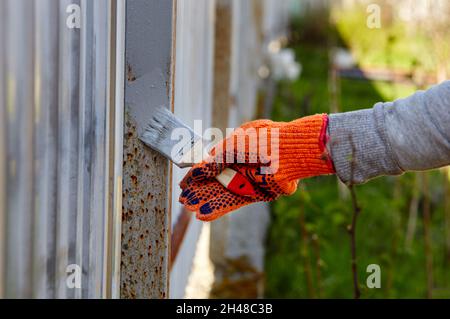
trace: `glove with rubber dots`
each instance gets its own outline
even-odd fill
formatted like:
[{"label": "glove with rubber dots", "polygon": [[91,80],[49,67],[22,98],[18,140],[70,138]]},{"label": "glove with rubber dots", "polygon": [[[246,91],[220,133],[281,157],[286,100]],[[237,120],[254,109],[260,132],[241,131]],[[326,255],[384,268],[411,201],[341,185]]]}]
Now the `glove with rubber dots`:
[{"label": "glove with rubber dots", "polygon": [[[201,163],[193,166],[180,183],[182,190],[179,200],[188,210],[195,211],[198,219],[205,221],[211,221],[243,206],[260,201],[272,201],[283,195],[290,195],[296,191],[299,179],[315,176],[334,173],[333,163],[326,150],[328,116],[324,114],[317,114],[298,119],[290,122],[276,122],[269,120],[257,120],[246,123],[212,149],[210,157]],[[227,167],[231,168],[245,176],[255,188],[255,194],[251,196],[242,196],[231,192],[214,179],[219,174]]]}]

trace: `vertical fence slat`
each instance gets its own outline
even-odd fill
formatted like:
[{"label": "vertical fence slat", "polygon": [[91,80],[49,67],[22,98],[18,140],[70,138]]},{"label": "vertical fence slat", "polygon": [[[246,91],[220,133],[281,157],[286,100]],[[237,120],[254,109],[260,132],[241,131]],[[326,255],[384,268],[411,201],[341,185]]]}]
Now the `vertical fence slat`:
[{"label": "vertical fence slat", "polygon": [[[5,249],[6,235],[4,231],[5,227],[6,211],[6,146],[7,129],[6,124],[6,94],[5,90],[6,84],[6,74],[5,70],[6,64],[6,52],[5,47],[3,44],[0,48],[0,298],[4,298],[5,292]],[[4,1],[0,1],[0,43],[6,43],[6,7]]]},{"label": "vertical fence slat", "polygon": [[57,11],[52,0],[37,0],[35,4],[35,64],[34,68],[35,72],[34,94],[35,98],[35,127],[34,142],[35,146],[34,157],[35,173],[34,186],[35,209],[34,214],[33,263],[33,297],[42,298],[50,298],[54,296],[54,287],[55,265],[53,256],[55,252],[54,246],[55,238],[54,234],[56,205],[56,173],[57,115],[56,111],[58,106],[57,92],[54,88],[57,84],[58,72],[57,64],[58,30],[53,27],[58,20]]},{"label": "vertical fence slat", "polygon": [[123,203],[122,237],[121,298],[168,298],[168,272],[170,217],[170,182],[168,161],[160,155],[144,146],[138,139],[155,108],[161,106],[171,108],[173,86],[172,62],[173,16],[176,8],[173,1],[157,1],[136,0],[127,2],[126,31],[126,41],[127,81],[125,89],[125,100],[126,106],[124,136]]},{"label": "vertical fence slat", "polygon": [[32,232],[31,228],[33,203],[32,188],[32,181],[33,169],[31,160],[33,151],[32,134],[33,112],[33,69],[32,65],[33,45],[32,31],[33,27],[33,19],[32,10],[27,10],[32,5],[26,1],[7,1],[6,17],[7,25],[6,30],[15,30],[14,34],[9,32],[5,42],[7,59],[6,66],[7,81],[6,88],[7,103],[6,126],[9,132],[7,139],[7,188],[8,198],[7,211],[15,214],[8,214],[6,224],[7,243],[6,272],[7,290],[6,297],[31,297],[31,240]]},{"label": "vertical fence slat", "polygon": [[68,28],[66,24],[66,8],[71,4],[79,4],[79,1],[63,0],[59,2],[60,6],[59,13],[60,17],[59,62],[59,76],[58,143],[58,171],[57,228],[56,268],[57,298],[74,298],[74,289],[68,289],[66,283],[67,275],[66,270],[68,265],[75,264],[76,234],[76,227],[70,227],[76,225],[77,201],[77,189],[76,185],[78,169],[78,132],[79,116],[78,112],[79,100],[79,30],[75,28]]},{"label": "vertical fence slat", "polygon": [[105,212],[107,196],[106,190],[107,162],[103,160],[106,156],[108,146],[106,142],[106,128],[108,123],[107,110],[109,106],[107,101],[108,95],[107,64],[108,41],[107,34],[107,1],[103,0],[93,1],[93,12],[96,22],[93,27],[94,44],[93,45],[94,50],[93,55],[94,61],[93,70],[94,74],[93,84],[96,89],[93,93],[93,97],[92,112],[94,127],[92,138],[93,150],[91,162],[93,167],[92,173],[92,190],[90,222],[90,242],[89,249],[90,255],[89,270],[89,290],[92,294],[90,297],[103,295],[102,279],[103,273],[103,265]]},{"label": "vertical fence slat", "polygon": [[108,227],[108,253],[106,275],[107,292],[106,298],[120,298],[120,292],[121,237],[122,229],[122,189],[123,135],[124,111],[125,55],[125,36],[126,0],[119,0],[112,3],[110,14],[111,27],[110,31],[111,47],[111,52],[110,61],[111,69],[110,78],[113,79],[110,93],[111,99],[115,102],[111,104],[109,133],[110,139],[110,157],[112,161],[110,168],[110,177],[109,181],[110,197]]},{"label": "vertical fence slat", "polygon": [[[177,2],[176,23],[176,61],[175,65],[176,71],[175,90],[174,113],[189,125],[193,127],[196,120],[201,120],[202,126],[198,133],[203,134],[205,129],[211,127],[212,107],[213,100],[212,98],[214,54],[215,13],[217,1],[205,0],[181,0]],[[182,169],[172,166],[172,182],[174,186],[172,190],[172,239],[182,237],[182,242],[171,242],[171,254],[175,257],[171,259],[170,290],[170,298],[183,298],[196,251],[196,246],[202,226],[201,222],[197,221],[192,213],[186,212],[183,206],[177,201],[181,190],[178,186],[179,182],[186,173],[187,169]],[[178,233],[179,229],[184,229],[183,234]]]},{"label": "vertical fence slat", "polygon": [[91,143],[89,143],[91,127],[91,114],[92,92],[90,89],[92,86],[92,55],[90,51],[93,43],[92,24],[92,1],[85,0],[81,0],[83,26],[80,30],[80,50],[82,53],[80,56],[80,105],[79,109],[80,115],[79,131],[78,176],[77,236],[76,262],[80,267],[83,273],[81,290],[76,291],[76,297],[87,297],[89,290],[89,275],[88,271],[89,255],[85,252],[89,252],[89,223],[88,223],[90,212],[89,201],[91,194],[90,173],[92,169],[90,162],[92,149]]}]

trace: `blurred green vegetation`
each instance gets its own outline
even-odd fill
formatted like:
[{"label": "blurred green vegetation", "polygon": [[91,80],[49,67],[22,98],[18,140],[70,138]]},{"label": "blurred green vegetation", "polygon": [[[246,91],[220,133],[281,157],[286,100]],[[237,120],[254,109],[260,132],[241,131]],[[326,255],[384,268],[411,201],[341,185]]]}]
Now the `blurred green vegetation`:
[{"label": "blurred green vegetation", "polygon": [[335,26],[345,45],[352,48],[352,52],[360,65],[370,66],[387,67],[394,66],[398,69],[409,70],[419,67],[425,71],[434,72],[436,63],[436,57],[431,49],[430,36],[424,31],[424,27],[416,26],[408,24],[397,18],[393,17],[389,10],[381,10],[387,13],[381,20],[383,28],[378,28],[370,29],[366,27],[367,13],[365,7],[355,6],[354,10],[333,10],[332,15]]},{"label": "blurred green vegetation", "polygon": [[[429,198],[431,217],[430,227],[431,251],[433,262],[433,297],[450,298],[450,258],[445,243],[446,236],[444,206],[444,176],[440,170],[425,173],[408,173],[398,177],[381,177],[355,188],[362,211],[357,224],[357,261],[359,281],[363,298],[425,298],[427,294],[427,276],[424,237],[423,208]],[[350,196],[346,198],[339,192],[336,176],[321,176],[302,181],[298,191],[292,196],[282,198],[271,204],[272,220],[267,241],[265,268],[266,284],[265,293],[268,298],[353,298],[350,247],[350,237],[347,231],[352,215]],[[399,23],[392,23],[380,30],[369,30],[361,20],[361,12],[339,12],[335,29],[328,24],[328,16],[322,12],[292,21],[292,32],[289,47],[295,50],[296,57],[303,65],[302,75],[294,82],[279,82],[272,115],[275,121],[289,121],[304,115],[330,111],[329,74],[329,48],[333,43],[351,48],[360,66],[371,65],[388,68],[407,68],[413,70],[421,67],[428,72],[432,69],[423,35],[405,35],[406,29]],[[415,85],[345,79],[341,79],[339,83],[341,112],[372,107],[374,103],[408,96],[417,89]],[[366,284],[367,274],[366,267],[370,264],[378,264],[381,268],[381,289],[367,289]],[[411,218],[410,208],[417,199],[417,223],[409,247],[406,238],[407,228]]]}]

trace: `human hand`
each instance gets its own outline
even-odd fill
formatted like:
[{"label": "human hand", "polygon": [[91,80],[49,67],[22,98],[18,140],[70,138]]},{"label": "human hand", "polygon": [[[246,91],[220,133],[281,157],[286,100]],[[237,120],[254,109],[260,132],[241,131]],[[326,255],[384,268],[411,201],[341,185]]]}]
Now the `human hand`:
[{"label": "human hand", "polygon": [[[196,211],[197,218],[204,221],[210,221],[238,208],[259,201],[272,201],[283,195],[292,194],[297,188],[299,179],[318,175],[334,173],[333,164],[325,149],[326,139],[326,129],[328,118],[326,114],[318,114],[298,119],[291,122],[275,122],[268,120],[258,120],[246,123],[234,131],[232,135],[221,142],[212,150],[210,158],[192,167],[180,184],[182,191],[179,201],[190,211]],[[255,196],[243,196],[232,193],[215,180],[215,177],[228,167],[242,174],[255,186]]]}]

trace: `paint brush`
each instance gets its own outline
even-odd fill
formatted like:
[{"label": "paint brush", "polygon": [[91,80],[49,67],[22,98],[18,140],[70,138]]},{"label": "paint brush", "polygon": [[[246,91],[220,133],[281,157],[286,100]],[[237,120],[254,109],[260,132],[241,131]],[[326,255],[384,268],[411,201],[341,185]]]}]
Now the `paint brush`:
[{"label": "paint brush", "polygon": [[[180,120],[172,113],[164,107],[159,107],[150,120],[143,134],[140,136],[140,140],[146,145],[162,154],[180,168],[189,167],[202,161],[204,155],[208,153],[204,151],[203,146],[205,142],[202,137],[197,134]],[[247,196],[253,196],[256,194],[253,186],[244,175],[230,168],[225,168],[220,174],[215,177],[217,181],[230,191],[238,195]],[[178,138],[181,136],[181,139],[174,139],[173,134]]]}]

